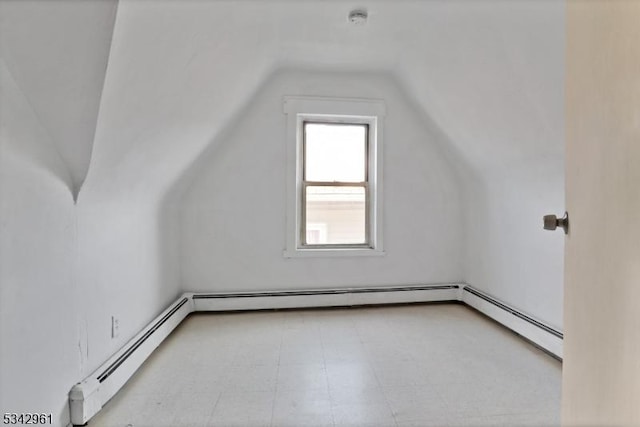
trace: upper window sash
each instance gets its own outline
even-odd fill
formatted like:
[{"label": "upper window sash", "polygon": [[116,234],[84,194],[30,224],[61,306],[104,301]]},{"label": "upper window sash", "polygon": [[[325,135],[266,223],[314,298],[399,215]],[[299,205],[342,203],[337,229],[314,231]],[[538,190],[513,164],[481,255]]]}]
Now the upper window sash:
[{"label": "upper window sash", "polygon": [[[368,182],[369,178],[369,169],[370,165],[369,152],[369,123],[354,122],[340,121],[330,121],[332,120],[321,121],[316,119],[312,121],[308,120],[304,120],[302,123],[302,158],[301,162],[302,170],[302,180],[305,182],[331,182],[354,183],[359,183]],[[363,180],[346,180],[342,179],[336,180],[323,180],[315,179],[311,180],[307,178],[307,125],[323,125],[350,126],[355,127],[360,126],[364,128],[363,142],[364,146],[362,161],[363,171]]]}]

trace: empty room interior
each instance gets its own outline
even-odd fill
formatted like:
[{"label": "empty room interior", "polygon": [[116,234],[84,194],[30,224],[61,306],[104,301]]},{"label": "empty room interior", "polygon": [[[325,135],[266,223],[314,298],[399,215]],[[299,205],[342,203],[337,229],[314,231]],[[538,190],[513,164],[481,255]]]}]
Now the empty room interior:
[{"label": "empty room interior", "polygon": [[[584,380],[596,362],[586,362],[582,335],[568,333],[567,298],[565,291],[565,247],[568,228],[565,213],[565,151],[568,81],[593,87],[588,79],[611,78],[597,67],[582,80],[566,78],[592,51],[572,39],[572,34],[614,28],[614,12],[572,20],[565,1],[199,0],[0,0],[0,409],[4,424],[116,426],[492,426],[639,425],[638,408],[603,404],[616,387],[625,375],[600,375],[609,388]],[[595,37],[587,42],[617,43],[614,36]],[[576,209],[575,240],[580,237],[580,211]],[[639,371],[625,370],[638,386]],[[598,16],[611,17],[604,25],[594,25]],[[622,358],[618,366],[634,366],[632,359]],[[620,313],[610,321],[626,322]]]}]

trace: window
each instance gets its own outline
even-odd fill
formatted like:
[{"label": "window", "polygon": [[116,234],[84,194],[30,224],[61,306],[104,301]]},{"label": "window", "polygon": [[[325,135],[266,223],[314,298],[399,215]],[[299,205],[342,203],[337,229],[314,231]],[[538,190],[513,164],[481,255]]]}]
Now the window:
[{"label": "window", "polygon": [[[368,145],[368,124],[320,122],[303,122],[303,180],[301,188],[301,247],[369,247],[368,214],[366,207],[368,199],[367,157]],[[323,225],[327,232],[321,236],[318,231],[318,225]]]},{"label": "window", "polygon": [[384,112],[384,105],[381,101],[286,97],[285,102],[285,112],[288,116],[288,189],[287,245],[284,256],[333,256],[378,255],[383,254],[381,228],[382,219],[381,160],[380,156],[382,119]]}]

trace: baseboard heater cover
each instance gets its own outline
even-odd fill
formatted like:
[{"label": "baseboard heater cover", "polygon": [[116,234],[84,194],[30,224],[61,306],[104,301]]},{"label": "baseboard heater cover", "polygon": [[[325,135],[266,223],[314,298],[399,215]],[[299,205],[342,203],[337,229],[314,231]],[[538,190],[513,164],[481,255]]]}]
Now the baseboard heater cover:
[{"label": "baseboard heater cover", "polygon": [[562,333],[540,321],[475,288],[462,283],[407,286],[262,292],[206,293],[185,293],[105,363],[84,380],[73,387],[69,395],[72,425],[85,425],[129,379],[162,341],[192,312],[275,309],[318,307],[334,307],[429,302],[461,302],[483,313],[560,358],[562,357]]},{"label": "baseboard heater cover", "polygon": [[424,302],[457,301],[460,286],[456,284],[440,284],[436,285],[389,287],[359,288],[305,290],[294,291],[258,292],[234,293],[193,293],[195,311],[220,311],[274,309],[315,307],[333,307],[401,303]]},{"label": "baseboard heater cover", "polygon": [[461,301],[465,304],[477,310],[493,319],[527,339],[550,353],[560,359],[562,359],[563,353],[563,333],[541,321],[530,316],[493,297],[490,295],[468,285],[461,286]]},{"label": "baseboard heater cover", "polygon": [[193,301],[190,294],[183,294],[177,301],[172,304],[121,349],[83,381],[73,386],[69,394],[69,401],[72,425],[83,425],[100,410],[105,403],[113,397],[149,356],[160,344],[193,310]]},{"label": "baseboard heater cover", "polygon": [[84,425],[109,401],[167,336],[193,311],[218,311],[341,306],[440,301],[457,301],[460,287],[456,284],[438,284],[436,285],[339,289],[326,289],[291,291],[232,293],[185,293],[105,363],[84,380],[73,387],[69,396],[72,425]]}]

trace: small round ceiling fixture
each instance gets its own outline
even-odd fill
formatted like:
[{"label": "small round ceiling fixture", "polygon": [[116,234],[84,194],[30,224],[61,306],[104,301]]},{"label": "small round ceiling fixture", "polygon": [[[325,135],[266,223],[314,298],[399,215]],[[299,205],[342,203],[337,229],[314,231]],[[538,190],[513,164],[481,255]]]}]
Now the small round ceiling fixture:
[{"label": "small round ceiling fixture", "polygon": [[368,14],[366,10],[362,9],[355,9],[357,10],[353,10],[349,13],[348,18],[349,22],[354,25],[363,25],[367,22],[368,16]]}]

